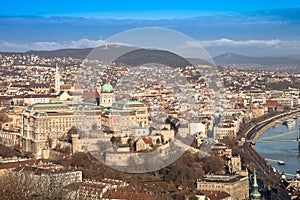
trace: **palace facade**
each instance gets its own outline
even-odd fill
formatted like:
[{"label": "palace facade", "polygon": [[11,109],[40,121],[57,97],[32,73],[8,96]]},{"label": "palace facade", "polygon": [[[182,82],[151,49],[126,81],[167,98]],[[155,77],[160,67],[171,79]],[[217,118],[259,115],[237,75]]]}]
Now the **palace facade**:
[{"label": "palace facade", "polygon": [[80,128],[80,130],[89,130],[96,126],[100,127],[101,115],[101,111],[95,111],[94,109],[90,109],[86,106],[79,106],[79,109],[75,109],[75,112],[69,105],[62,103],[51,103],[47,104],[36,104],[29,106],[21,112],[21,130],[20,134],[21,142],[21,146],[23,151],[32,152],[36,158],[46,158],[50,148],[53,148],[56,140],[68,138],[67,134],[70,129],[74,126]]}]

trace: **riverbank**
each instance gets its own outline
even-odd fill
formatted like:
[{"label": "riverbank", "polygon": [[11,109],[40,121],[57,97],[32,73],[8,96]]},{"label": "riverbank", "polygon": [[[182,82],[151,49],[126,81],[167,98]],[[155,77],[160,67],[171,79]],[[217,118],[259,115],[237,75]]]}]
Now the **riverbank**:
[{"label": "riverbank", "polygon": [[280,113],[262,121],[258,123],[256,123],[247,130],[246,130],[244,134],[240,136],[240,138],[243,137],[247,140],[254,140],[258,138],[269,128],[277,124],[279,120],[283,121],[285,119],[295,114],[300,114],[300,109],[296,109],[298,110],[295,110],[283,113]]},{"label": "riverbank", "polygon": [[[246,153],[246,155],[251,159],[244,163],[250,171],[257,170],[258,176],[264,183],[275,189],[280,179],[280,175],[278,171],[276,171],[268,161],[257,152],[255,150],[253,145],[255,140],[259,138],[264,132],[281,121],[285,120],[293,115],[300,113],[300,109],[284,113],[280,113],[272,116],[259,122],[249,122],[253,124],[248,130],[244,130],[244,134],[240,135],[239,134],[240,138],[245,138],[246,140],[245,144],[242,147],[242,151]],[[250,142],[250,146],[248,142]]]},{"label": "riverbank", "polygon": [[[296,176],[296,172],[299,168],[300,164],[298,144],[297,139],[298,131],[300,123],[300,117],[296,118],[298,119],[293,119],[295,124],[288,127],[282,123],[279,123],[272,127],[266,130],[259,138],[256,142],[254,147],[255,151],[259,153],[263,157],[278,171],[281,173],[284,172],[288,177],[292,177]],[[282,161],[286,164],[282,165],[278,164],[279,161]],[[266,139],[267,140],[260,140],[264,138],[270,138],[270,140]],[[274,140],[274,142],[270,141]]]},{"label": "riverbank", "polygon": [[249,139],[255,140],[259,138],[265,131],[274,126],[278,123],[278,120],[274,120],[276,121],[272,121],[263,126],[263,127],[256,132],[256,134],[253,134],[251,138]]}]

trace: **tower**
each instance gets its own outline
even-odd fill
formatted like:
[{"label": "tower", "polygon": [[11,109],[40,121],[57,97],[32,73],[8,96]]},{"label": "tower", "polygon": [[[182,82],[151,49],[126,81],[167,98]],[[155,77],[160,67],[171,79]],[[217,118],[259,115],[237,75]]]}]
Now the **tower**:
[{"label": "tower", "polygon": [[81,148],[79,140],[79,135],[80,134],[76,133],[71,135],[72,141],[72,154],[76,153],[76,152],[80,151],[80,146]]},{"label": "tower", "polygon": [[252,95],[251,94],[249,101],[249,105],[251,111],[254,107]]},{"label": "tower", "polygon": [[100,106],[107,107],[111,107],[112,105],[115,101],[114,91],[112,85],[109,83],[105,83],[107,84],[102,85],[100,92]]},{"label": "tower", "polygon": [[261,195],[258,190],[258,187],[256,175],[256,170],[254,169],[253,179],[252,190],[251,195],[250,193],[251,199],[255,200],[256,199],[260,199]]},{"label": "tower", "polygon": [[95,96],[97,106],[101,105],[100,104],[100,99],[101,89],[101,85],[99,81],[96,85],[96,89]]},{"label": "tower", "polygon": [[100,96],[101,90],[101,83],[99,81],[96,85],[96,93],[97,91]]},{"label": "tower", "polygon": [[56,62],[55,78],[55,92],[58,93],[60,92],[60,77],[58,65]]}]

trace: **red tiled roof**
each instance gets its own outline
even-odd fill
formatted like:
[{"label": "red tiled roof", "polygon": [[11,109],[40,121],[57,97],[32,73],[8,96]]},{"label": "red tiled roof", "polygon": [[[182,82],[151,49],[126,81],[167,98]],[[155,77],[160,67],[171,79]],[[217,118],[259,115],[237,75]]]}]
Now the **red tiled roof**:
[{"label": "red tiled roof", "polygon": [[143,140],[145,144],[149,144],[149,141],[146,139],[148,138],[142,137],[142,141]]},{"label": "red tiled roof", "polygon": [[13,97],[14,96],[0,96],[0,100],[11,100]]},{"label": "red tiled roof", "polygon": [[83,95],[83,97],[84,99],[88,99],[99,98],[100,96],[98,92],[85,92]]},{"label": "red tiled roof", "polygon": [[31,165],[32,165],[36,162],[33,160],[27,160],[23,161],[11,162],[4,163],[0,163],[0,169],[8,169],[15,168],[20,166]]},{"label": "red tiled roof", "polygon": [[275,100],[266,100],[266,104],[269,105],[277,105],[279,103]]},{"label": "red tiled roof", "polygon": [[97,184],[84,182],[80,184],[82,185],[80,186],[85,187],[98,189],[102,189],[101,190],[105,188],[107,186],[103,184]]},{"label": "red tiled roof", "polygon": [[144,200],[152,200],[154,199],[153,195],[150,194],[143,191],[137,191],[131,186],[127,186],[129,187],[122,187],[115,189],[108,190],[108,191],[104,193],[102,197],[104,198],[113,199],[127,199]]}]

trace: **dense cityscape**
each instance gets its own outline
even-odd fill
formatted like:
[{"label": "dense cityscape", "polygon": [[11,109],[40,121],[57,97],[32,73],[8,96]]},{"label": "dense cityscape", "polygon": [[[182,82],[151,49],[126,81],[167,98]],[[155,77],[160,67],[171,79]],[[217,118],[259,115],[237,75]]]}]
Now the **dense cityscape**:
[{"label": "dense cityscape", "polygon": [[[202,74],[211,66],[204,65],[173,68],[168,73],[159,71],[163,74],[171,74],[173,81],[176,74],[181,74],[187,82],[182,82],[193,101],[182,101],[180,96],[166,81],[164,84],[147,82],[145,78],[151,76],[154,66],[148,74],[149,66],[129,76],[130,80],[123,78],[134,70],[126,64],[96,62],[103,68],[88,69],[88,84],[82,87],[76,79],[82,71],[84,60],[79,58],[65,57],[43,57],[35,55],[9,54],[3,53],[1,57],[1,88],[0,92],[1,118],[1,157],[0,161],[2,198],[73,199],[177,199],[185,198],[234,199],[264,198],[269,199],[284,199],[297,197],[299,193],[297,177],[288,179],[268,163],[253,148],[258,137],[269,125],[298,113],[300,76],[294,73],[244,69],[231,66],[219,66],[217,70],[224,84],[225,91],[223,101],[223,114],[216,125],[217,117],[209,82]],[[118,83],[127,87],[120,87],[125,93],[121,94],[117,91]],[[127,83],[134,80],[136,85],[132,89]],[[16,187],[20,188],[20,192],[13,192]]]},{"label": "dense cityscape", "polygon": [[199,1],[195,0],[175,1],[138,1],[134,0],[122,1],[33,0],[21,1],[2,1],[0,8],[0,200],[211,200],[300,200],[300,1],[295,0],[281,1],[239,0]]}]

